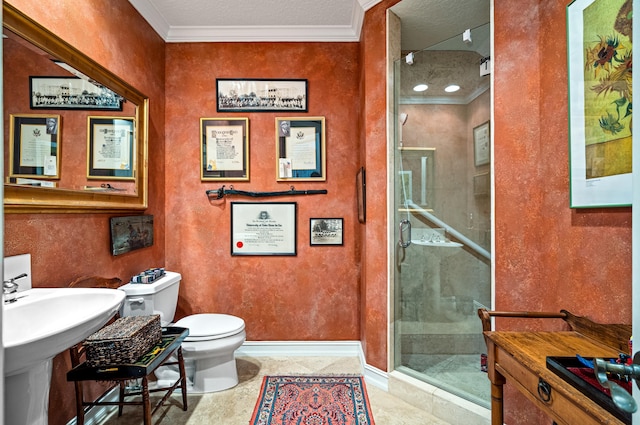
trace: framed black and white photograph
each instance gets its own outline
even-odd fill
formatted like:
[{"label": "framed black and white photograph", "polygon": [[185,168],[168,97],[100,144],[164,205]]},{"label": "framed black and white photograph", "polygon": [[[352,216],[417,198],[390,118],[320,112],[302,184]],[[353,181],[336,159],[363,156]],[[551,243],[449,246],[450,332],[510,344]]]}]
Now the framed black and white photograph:
[{"label": "framed black and white photograph", "polygon": [[277,161],[276,165],[277,181],[289,181],[293,180],[306,181],[326,181],[325,117],[307,117],[301,118],[287,117],[285,118],[276,118],[276,139]]},{"label": "framed black and white photograph", "polygon": [[14,178],[60,179],[60,115],[16,115],[10,114],[10,141],[9,145],[10,165],[9,177]]},{"label": "framed black and white photograph", "polygon": [[310,218],[310,246],[323,245],[343,245],[343,218]]},{"label": "framed black and white photograph", "polygon": [[247,202],[231,202],[231,255],[236,256],[243,255],[266,256],[272,255],[293,256],[297,254],[296,248],[297,242],[297,203],[290,202],[257,203]]},{"label": "framed black and white photograph", "polygon": [[91,179],[114,180],[134,180],[135,136],[135,117],[122,117],[88,116],[87,162],[87,178]]},{"label": "framed black and white photograph", "polygon": [[225,180],[236,181],[244,181],[249,180],[249,129],[248,118],[201,118],[201,181]]},{"label": "framed black and white photograph", "polygon": [[52,77],[30,76],[30,109],[42,109],[103,110],[122,111],[124,98],[107,88],[89,80],[77,77]]},{"label": "framed black and white photograph", "polygon": [[279,111],[308,112],[308,88],[306,79],[216,79],[217,107],[217,112],[275,112]]}]

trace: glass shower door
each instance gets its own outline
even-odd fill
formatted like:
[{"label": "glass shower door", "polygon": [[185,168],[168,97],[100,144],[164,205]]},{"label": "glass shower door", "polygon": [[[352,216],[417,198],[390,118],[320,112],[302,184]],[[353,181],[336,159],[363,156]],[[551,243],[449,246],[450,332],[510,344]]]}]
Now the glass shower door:
[{"label": "glass shower door", "polygon": [[[394,154],[394,217],[397,241],[394,262],[394,345],[395,369],[481,405],[488,407],[490,402],[489,381],[481,367],[482,357],[486,350],[477,308],[491,305],[491,273],[490,132],[490,77],[478,75],[482,55],[474,51],[449,49],[443,44],[414,54],[412,65],[403,58],[395,63],[394,75],[396,131]],[[421,82],[429,86],[423,93],[412,90]],[[455,82],[459,87],[458,91],[448,92],[444,89]]]}]

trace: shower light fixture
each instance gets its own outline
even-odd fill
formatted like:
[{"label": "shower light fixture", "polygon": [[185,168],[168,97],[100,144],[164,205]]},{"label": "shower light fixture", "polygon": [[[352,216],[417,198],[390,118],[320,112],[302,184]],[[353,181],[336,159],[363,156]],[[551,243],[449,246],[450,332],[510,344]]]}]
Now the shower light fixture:
[{"label": "shower light fixture", "polygon": [[458,91],[460,88],[460,86],[454,84],[450,84],[452,85],[447,86],[444,90],[449,93],[452,93]]},{"label": "shower light fixture", "polygon": [[428,89],[428,85],[426,84],[418,84],[412,89],[417,92],[421,92],[426,90]]},{"label": "shower light fixture", "polygon": [[409,53],[408,53],[405,59],[407,64],[409,65],[413,65],[414,61],[414,54],[415,53],[411,52]]}]

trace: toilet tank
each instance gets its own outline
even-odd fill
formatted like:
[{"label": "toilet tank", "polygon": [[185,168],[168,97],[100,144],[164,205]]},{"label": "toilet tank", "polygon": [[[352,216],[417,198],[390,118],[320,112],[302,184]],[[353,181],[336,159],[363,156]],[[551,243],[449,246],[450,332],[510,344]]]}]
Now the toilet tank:
[{"label": "toilet tank", "polygon": [[120,316],[135,316],[159,314],[162,326],[167,326],[173,321],[176,309],[178,298],[178,294],[181,275],[175,272],[166,271],[165,276],[150,283],[129,283],[118,288],[126,293],[124,301],[120,310]]}]

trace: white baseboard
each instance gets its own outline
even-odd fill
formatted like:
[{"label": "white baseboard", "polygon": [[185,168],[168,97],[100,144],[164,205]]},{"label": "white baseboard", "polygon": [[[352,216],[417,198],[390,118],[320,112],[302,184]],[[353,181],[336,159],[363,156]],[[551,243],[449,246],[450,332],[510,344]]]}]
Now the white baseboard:
[{"label": "white baseboard", "polygon": [[237,356],[252,356],[256,357],[277,356],[360,356],[362,352],[361,341],[245,341],[241,347],[235,352]]},{"label": "white baseboard", "polygon": [[388,382],[387,373],[381,370],[367,364],[360,341],[246,341],[236,352],[236,356],[270,357],[283,356],[316,356],[329,357],[333,356],[342,357],[356,356],[360,358],[363,368],[362,372],[368,385],[373,385],[386,391],[388,390]]},{"label": "white baseboard", "polygon": [[[96,406],[86,411],[85,420],[85,425],[95,425],[103,422],[111,413],[113,411],[117,409],[117,406]],[[117,402],[119,398],[119,387],[117,386],[107,393],[103,399],[103,401],[110,402]],[[66,425],[77,425],[77,418],[73,417]]]}]

